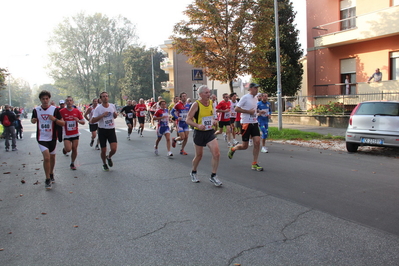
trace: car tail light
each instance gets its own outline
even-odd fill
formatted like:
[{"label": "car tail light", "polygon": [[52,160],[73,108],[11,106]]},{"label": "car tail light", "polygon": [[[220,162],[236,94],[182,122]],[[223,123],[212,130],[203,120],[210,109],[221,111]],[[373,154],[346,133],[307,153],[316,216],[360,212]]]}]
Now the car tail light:
[{"label": "car tail light", "polygon": [[352,126],[353,115],[354,115],[361,104],[358,104],[352,111],[350,115],[349,124],[350,125]]}]

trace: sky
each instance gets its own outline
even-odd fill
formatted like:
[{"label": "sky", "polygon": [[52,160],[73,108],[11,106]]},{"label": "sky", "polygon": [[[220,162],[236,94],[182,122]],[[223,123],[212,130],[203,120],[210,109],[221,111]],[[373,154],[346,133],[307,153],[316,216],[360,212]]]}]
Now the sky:
[{"label": "sky", "polygon": [[[54,82],[47,75],[45,67],[48,63],[47,55],[48,49],[47,43],[54,29],[67,17],[71,17],[83,11],[87,15],[92,15],[96,13],[102,13],[111,18],[121,15],[135,24],[140,43],[149,47],[159,46],[172,35],[173,27],[177,22],[185,19],[183,12],[192,0],[167,1],[163,0],[123,0],[103,1],[95,0],[71,0],[67,1],[53,0],[13,0],[2,3],[0,20],[1,30],[0,51],[0,68],[7,68],[14,78],[21,78],[29,82],[31,87]],[[297,27],[300,31],[299,41],[302,45],[302,49],[306,50],[306,0],[291,0],[297,13],[296,20]]]}]

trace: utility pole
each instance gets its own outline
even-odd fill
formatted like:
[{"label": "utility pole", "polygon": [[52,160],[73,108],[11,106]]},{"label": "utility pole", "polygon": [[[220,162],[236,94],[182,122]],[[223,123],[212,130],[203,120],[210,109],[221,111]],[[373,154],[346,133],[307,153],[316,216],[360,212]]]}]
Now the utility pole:
[{"label": "utility pole", "polygon": [[283,108],[282,109],[282,104],[281,77],[281,72],[280,51],[280,47],[279,28],[278,9],[278,5],[277,0],[274,0],[275,21],[275,26],[276,46],[276,54],[277,74],[277,86],[278,106],[278,129],[282,131],[282,114]]}]

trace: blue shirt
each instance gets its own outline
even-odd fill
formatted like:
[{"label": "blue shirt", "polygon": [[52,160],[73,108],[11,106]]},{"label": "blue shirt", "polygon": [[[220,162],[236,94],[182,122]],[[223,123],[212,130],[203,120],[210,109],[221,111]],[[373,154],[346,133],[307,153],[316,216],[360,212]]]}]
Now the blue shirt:
[{"label": "blue shirt", "polygon": [[272,114],[271,110],[271,106],[270,102],[266,102],[260,101],[257,104],[257,109],[260,110],[266,110],[266,114],[258,116],[257,118],[259,123],[268,123],[268,115],[270,115]]}]

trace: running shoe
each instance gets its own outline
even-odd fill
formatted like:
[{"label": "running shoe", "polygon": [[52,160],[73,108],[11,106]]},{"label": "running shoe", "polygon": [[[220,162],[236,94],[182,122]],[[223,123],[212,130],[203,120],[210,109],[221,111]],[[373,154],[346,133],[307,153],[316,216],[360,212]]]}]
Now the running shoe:
[{"label": "running shoe", "polygon": [[210,182],[211,182],[216,186],[218,187],[222,185],[222,183],[218,178],[217,176],[213,176],[215,177],[210,177]]},{"label": "running shoe", "polygon": [[16,148],[12,148],[12,151],[18,151],[18,149]]},{"label": "running shoe", "polygon": [[50,179],[51,183],[55,183],[54,174],[50,174]]},{"label": "running shoe", "polygon": [[228,153],[229,154],[227,154],[229,159],[232,159],[235,152],[235,150],[231,149],[234,147],[230,147]]},{"label": "running shoe", "polygon": [[75,163],[71,163],[70,166],[71,171],[72,170],[76,170],[77,169],[74,164]]},{"label": "running shoe", "polygon": [[140,137],[143,137],[142,133],[141,135],[140,133]]},{"label": "running shoe", "polygon": [[259,171],[263,171],[263,168],[261,167],[257,164],[253,164],[251,168],[252,170]]},{"label": "running shoe", "polygon": [[159,155],[158,151],[157,147],[156,149],[154,145],[154,151],[155,155]]},{"label": "running shoe", "polygon": [[127,139],[130,140],[130,135],[129,136],[128,134]]},{"label": "running shoe", "polygon": [[169,151],[168,153],[168,157],[173,157],[173,153]]},{"label": "running shoe", "polygon": [[178,146],[179,145],[182,145],[183,141],[181,140],[182,141],[177,141]]},{"label": "running shoe", "polygon": [[265,147],[262,147],[261,152],[264,153],[268,153],[268,151],[267,147],[263,146]]},{"label": "running shoe", "polygon": [[200,181],[197,177],[197,173],[190,172],[191,181],[194,183],[199,183]]},{"label": "running shoe", "polygon": [[176,142],[175,138],[172,138],[172,147],[175,148],[176,146]]},{"label": "running shoe", "polygon": [[65,156],[69,156],[68,155],[64,148],[63,147],[62,151]]},{"label": "running shoe", "polygon": [[92,139],[90,143],[90,147],[92,147],[94,143],[94,139]]},{"label": "running shoe", "polygon": [[183,155],[188,155],[184,150],[180,150],[180,154]]},{"label": "running shoe", "polygon": [[95,147],[96,150],[100,150],[99,145],[98,147],[98,143]]},{"label": "running shoe", "polygon": [[253,146],[253,140],[251,138],[249,141],[249,146]]},{"label": "running shoe", "polygon": [[229,141],[227,145],[228,148],[233,147],[233,146]]},{"label": "running shoe", "polygon": [[108,166],[106,165],[108,164],[104,164],[102,167],[103,171],[104,171],[108,172],[109,170]]},{"label": "running shoe", "polygon": [[223,133],[224,141],[227,142],[227,136],[228,135],[224,134]]},{"label": "running shoe", "polygon": [[6,148],[5,151],[8,152],[9,152],[9,148]]},{"label": "running shoe", "polygon": [[49,190],[52,188],[52,184],[50,179],[46,179],[45,182],[45,187],[48,191]]},{"label": "running shoe", "polygon": [[113,167],[113,163],[112,159],[107,157],[107,160],[109,167]]}]

